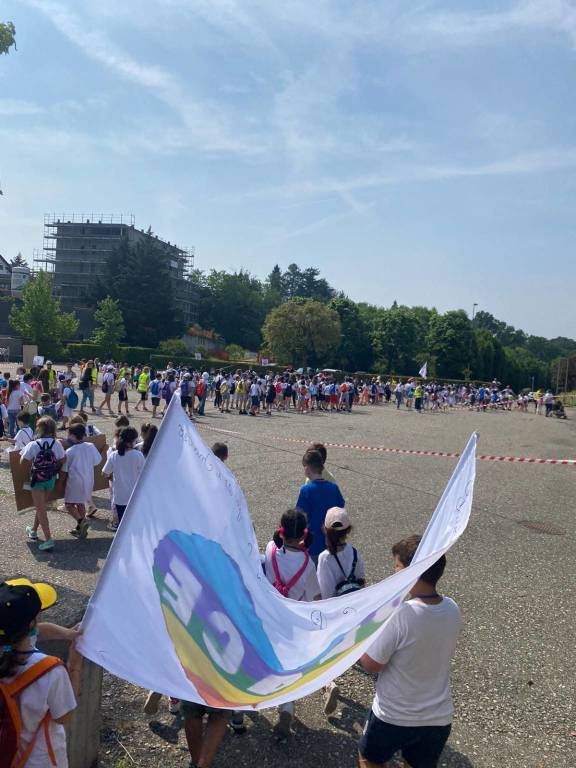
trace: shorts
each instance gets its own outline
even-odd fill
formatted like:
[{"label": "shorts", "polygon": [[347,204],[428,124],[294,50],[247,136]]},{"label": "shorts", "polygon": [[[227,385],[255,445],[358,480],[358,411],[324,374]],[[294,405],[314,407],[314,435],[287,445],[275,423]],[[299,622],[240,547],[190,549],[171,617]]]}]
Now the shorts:
[{"label": "shorts", "polygon": [[252,396],[251,398],[251,402],[253,407],[258,407],[260,403],[260,397],[258,396]]},{"label": "shorts", "polygon": [[191,396],[183,396],[179,399],[181,400],[181,404],[182,408],[191,407],[192,403],[192,399]]},{"label": "shorts", "polygon": [[146,401],[148,397],[148,393],[146,392],[140,392],[140,397],[141,401]]},{"label": "shorts", "polygon": [[154,395],[151,399],[151,402],[152,406],[157,407],[160,405],[160,397],[154,397]]},{"label": "shorts", "polygon": [[333,404],[337,404],[338,400],[338,396],[335,394],[331,394],[330,397],[330,402]]},{"label": "shorts", "polygon": [[126,390],[122,389],[123,390],[120,390],[118,394],[119,398],[119,402],[127,402],[128,400],[128,396]]},{"label": "shorts", "polygon": [[45,481],[35,483],[34,486],[30,485],[30,490],[35,491],[44,491],[48,492],[53,490],[55,486],[57,477],[54,477],[50,479]]},{"label": "shorts", "polygon": [[371,710],[363,734],[358,745],[359,752],[367,761],[379,764],[387,763],[397,751],[401,751],[403,759],[413,768],[436,768],[440,757],[451,730],[451,725],[439,726],[427,726],[409,727],[390,724],[380,720]]},{"label": "shorts", "polygon": [[218,714],[223,717],[228,718],[232,716],[233,710],[215,708],[205,705],[192,702],[182,701],[180,707],[180,711],[184,718],[185,719],[202,719],[206,715]]}]

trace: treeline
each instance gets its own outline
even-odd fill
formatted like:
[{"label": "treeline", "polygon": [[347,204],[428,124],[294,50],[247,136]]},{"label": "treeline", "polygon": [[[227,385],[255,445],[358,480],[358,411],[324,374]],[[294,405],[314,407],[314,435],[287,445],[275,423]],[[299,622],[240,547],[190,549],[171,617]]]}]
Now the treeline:
[{"label": "treeline", "polygon": [[[198,293],[200,326],[220,333],[227,341],[252,350],[283,351],[286,362],[334,367],[349,371],[378,371],[408,375],[415,375],[425,360],[431,376],[488,380],[497,379],[518,388],[531,386],[533,376],[535,386],[543,386],[549,383],[550,364],[559,357],[576,353],[576,340],[562,337],[550,339],[525,333],[483,311],[477,312],[473,323],[464,310],[454,310],[442,313],[433,308],[393,304],[387,308],[353,301],[332,287],[315,268],[302,269],[292,263],[284,272],[276,265],[264,281],[243,270],[232,272],[213,270],[207,272],[197,271],[191,276]],[[320,331],[319,336],[332,337],[337,330],[337,343],[317,350],[319,339],[314,333],[315,328]],[[274,328],[275,336],[270,336],[271,312],[289,301]],[[332,325],[334,315],[321,314],[317,304],[323,305],[337,315],[336,328]],[[309,327],[299,318],[304,301]],[[286,338],[281,338],[283,322]],[[291,323],[293,316],[299,324]]]}]

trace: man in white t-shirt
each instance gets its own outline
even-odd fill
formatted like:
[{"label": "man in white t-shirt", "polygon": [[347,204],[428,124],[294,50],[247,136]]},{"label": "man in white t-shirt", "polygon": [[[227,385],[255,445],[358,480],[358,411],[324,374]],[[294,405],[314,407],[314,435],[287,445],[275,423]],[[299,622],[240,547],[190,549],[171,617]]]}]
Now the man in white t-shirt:
[{"label": "man in white t-shirt", "polygon": [[[435,768],[451,730],[453,708],[449,682],[450,664],[462,625],[460,610],[454,600],[437,594],[436,585],[444,571],[446,560],[443,555],[434,565],[424,572],[411,590],[409,597],[386,625],[383,632],[361,659],[362,666],[368,673],[378,673],[375,698],[359,746],[359,761],[361,768],[382,767],[399,751],[410,768]],[[401,570],[410,564],[420,542],[421,536],[411,536],[392,546],[395,571]]]}]

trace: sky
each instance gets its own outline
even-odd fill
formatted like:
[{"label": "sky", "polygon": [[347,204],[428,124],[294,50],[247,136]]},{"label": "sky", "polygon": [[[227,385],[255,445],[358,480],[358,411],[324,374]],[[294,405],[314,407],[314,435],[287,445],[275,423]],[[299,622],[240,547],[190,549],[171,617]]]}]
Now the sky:
[{"label": "sky", "polygon": [[387,306],[398,303],[471,311],[473,305],[533,334],[576,337],[576,0],[444,0],[55,0],[0,0],[0,19],[16,23],[18,50],[0,58],[0,252],[9,259],[19,251],[29,260],[42,243],[44,213],[135,214],[136,224],[184,247],[194,247],[198,269],[246,269],[263,279],[276,263],[318,267],[331,284],[356,300]]}]

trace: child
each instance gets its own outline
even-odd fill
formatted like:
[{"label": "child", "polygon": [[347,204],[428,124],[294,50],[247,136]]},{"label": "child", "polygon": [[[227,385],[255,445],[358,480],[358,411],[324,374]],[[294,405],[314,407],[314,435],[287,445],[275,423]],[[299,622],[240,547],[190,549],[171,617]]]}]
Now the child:
[{"label": "child", "polygon": [[[314,450],[319,452],[321,456],[323,465],[322,470],[321,476],[323,480],[328,480],[336,484],[336,480],[334,476],[325,466],[327,458],[327,450],[324,444],[319,442],[311,444],[308,450]],[[311,481],[307,478],[305,482],[308,483]]]},{"label": "child", "polygon": [[102,471],[106,475],[112,478],[112,497],[111,502],[116,512],[118,524],[120,524],[128,502],[136,484],[145,462],[145,458],[142,452],[133,448],[139,435],[134,428],[126,427],[120,432],[116,448],[108,457]]},{"label": "child", "polygon": [[60,402],[62,410],[62,424],[60,428],[61,430],[65,430],[68,425],[69,419],[74,415],[73,410],[78,403],[78,397],[72,385],[72,374],[67,373],[65,379]]},{"label": "child", "polygon": [[228,458],[228,447],[225,443],[217,442],[213,444],[211,449],[214,455],[222,461],[226,462]]},{"label": "child", "polygon": [[[96,426],[88,424],[88,415],[84,412],[80,412],[70,420],[70,426],[77,424],[83,424],[86,429],[86,436],[91,437],[103,434]],[[86,500],[86,516],[89,518],[93,518],[98,510],[91,497]],[[61,509],[59,506],[58,511],[65,511],[65,507]]]},{"label": "child", "polygon": [[141,426],[140,434],[141,438],[138,442],[135,447],[142,452],[142,453],[146,459],[158,434],[158,428],[154,425],[148,422]]},{"label": "child", "polygon": [[46,393],[41,395],[40,401],[40,405],[38,409],[38,413],[39,417],[43,417],[47,416],[57,421],[57,416],[56,405],[52,401],[51,395]]},{"label": "child", "polygon": [[27,412],[23,411],[18,414],[17,419],[18,431],[14,439],[13,450],[22,451],[25,446],[33,439],[34,432],[30,425],[31,416]]},{"label": "child", "polygon": [[54,547],[54,542],[51,535],[47,512],[47,496],[54,489],[58,475],[64,462],[65,454],[63,446],[56,438],[56,422],[49,417],[45,416],[39,419],[36,426],[36,438],[23,449],[20,459],[21,465],[30,472],[30,486],[32,497],[36,512],[33,526],[26,526],[27,538],[32,541],[37,541],[38,537],[37,533],[38,527],[42,528],[45,540],[38,545],[39,551],[51,551]]},{"label": "child", "polygon": [[118,414],[120,417],[123,403],[126,415],[129,415],[128,404],[128,382],[124,374],[119,379],[117,383],[117,387],[119,403],[118,408]]},{"label": "child", "polygon": [[[5,736],[11,732],[17,733],[15,717],[22,719],[18,743],[14,744],[15,754],[1,754],[3,765],[25,765],[29,768],[48,766],[67,768],[66,733],[63,725],[77,705],[68,673],[60,660],[41,653],[34,647],[39,629],[38,618],[40,612],[54,604],[57,598],[55,590],[47,584],[21,583],[25,581],[16,579],[16,583],[4,582],[0,586],[0,699],[3,703],[3,724],[6,728]],[[10,705],[15,705],[13,713]]]},{"label": "child", "polygon": [[251,407],[249,413],[252,416],[256,416],[260,406],[260,387],[256,379],[253,379],[249,389],[249,393],[251,401]]},{"label": "child", "polygon": [[220,407],[219,409],[221,413],[225,412],[230,414],[230,385],[227,379],[223,378],[220,384],[219,390],[221,398],[220,401]]},{"label": "child", "polygon": [[[152,409],[152,418],[156,418],[157,414],[157,409],[160,404],[161,391],[162,387],[162,375],[159,371],[156,375],[155,379],[152,380],[150,384],[150,390]],[[138,410],[138,406],[136,406],[136,410]]]},{"label": "child", "polygon": [[[320,589],[315,567],[308,550],[312,543],[312,535],[308,529],[306,515],[300,509],[289,509],[282,515],[279,529],[274,532],[273,539],[266,547],[264,565],[267,578],[281,594],[288,598],[301,601],[311,601],[320,599]],[[291,734],[291,726],[294,715],[294,702],[288,702],[279,706],[279,721],[275,729],[278,735],[285,738]]]},{"label": "child", "polygon": [[[317,573],[322,599],[344,595],[362,588],[365,584],[365,572],[363,560],[354,547],[345,541],[352,529],[349,517],[344,508],[332,507],[325,516],[324,529],[327,549],[319,555]],[[333,714],[336,709],[339,689],[334,681],[325,689],[324,708],[324,714],[329,715]]]},{"label": "child", "polygon": [[3,402],[0,401],[0,439],[3,439],[5,435],[5,431],[8,421],[8,413],[6,407]]},{"label": "child", "polygon": [[316,563],[320,552],[324,550],[324,545],[322,529],[327,511],[332,507],[345,507],[344,499],[336,483],[323,479],[323,472],[324,466],[320,452],[316,450],[307,450],[302,460],[305,476],[308,481],[301,487],[296,507],[306,513],[310,529],[314,536],[314,540],[310,553]]},{"label": "child", "polygon": [[164,401],[164,405],[163,410],[161,415],[163,416],[166,412],[176,388],[175,375],[172,371],[167,376],[162,387],[162,398]]},{"label": "child", "polygon": [[94,482],[94,469],[101,461],[101,455],[93,444],[84,442],[86,434],[85,425],[75,424],[68,429],[68,438],[72,442],[72,446],[66,450],[66,459],[64,471],[67,475],[64,499],[66,510],[77,522],[76,528],[69,532],[75,538],[86,538],[90,524],[86,516],[86,500],[92,497]]},{"label": "child", "polygon": [[8,383],[7,408],[9,424],[9,431],[11,439],[15,437],[17,429],[17,416],[23,409],[28,399],[26,395],[21,389],[21,383],[16,379],[10,379]]}]

